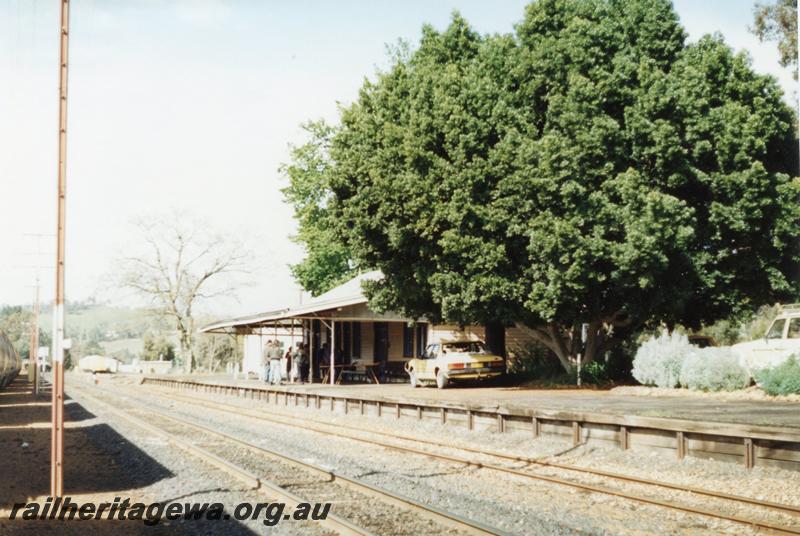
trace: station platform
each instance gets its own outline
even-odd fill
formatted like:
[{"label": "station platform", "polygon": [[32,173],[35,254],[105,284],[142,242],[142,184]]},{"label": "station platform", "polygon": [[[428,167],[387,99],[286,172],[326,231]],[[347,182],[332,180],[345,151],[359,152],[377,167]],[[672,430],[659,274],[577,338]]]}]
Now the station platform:
[{"label": "station platform", "polygon": [[646,396],[618,393],[613,390],[579,389],[539,389],[520,387],[451,386],[446,389],[426,387],[413,388],[405,384],[354,384],[350,385],[308,384],[288,384],[273,386],[257,380],[235,379],[230,375],[195,374],[160,376],[164,378],[250,387],[261,387],[292,392],[382,401],[388,403],[441,405],[490,412],[497,411],[515,414],[525,414],[534,411],[567,412],[591,416],[606,415],[688,420],[705,423],[734,424],[782,429],[793,434],[800,434],[800,401],[779,401],[726,399],[685,391],[679,396]]}]

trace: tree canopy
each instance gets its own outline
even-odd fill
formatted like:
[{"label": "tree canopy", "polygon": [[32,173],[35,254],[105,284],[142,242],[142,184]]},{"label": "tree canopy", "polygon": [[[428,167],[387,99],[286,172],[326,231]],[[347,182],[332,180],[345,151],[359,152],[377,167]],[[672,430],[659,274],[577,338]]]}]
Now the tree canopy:
[{"label": "tree canopy", "polygon": [[336,223],[330,205],[332,194],[329,181],[330,159],[328,151],[330,140],[334,132],[334,128],[321,121],[307,123],[302,126],[309,138],[306,143],[292,148],[292,162],[281,167],[281,173],[288,178],[289,184],[282,191],[285,200],[293,206],[298,224],[298,232],[292,239],[304,246],[307,255],[300,263],[291,266],[292,274],[304,289],[316,296],[344,281],[357,270],[349,249],[336,233]]},{"label": "tree canopy", "polygon": [[176,358],[175,351],[175,344],[162,334],[156,334],[149,332],[143,336],[143,348],[141,354],[142,360],[147,361],[162,360],[171,361]]},{"label": "tree canopy", "polygon": [[[796,165],[794,118],[775,79],[755,73],[746,54],[735,54],[719,36],[707,36],[690,45],[669,0],[540,0],[529,5],[514,34],[481,36],[457,13],[442,33],[426,26],[416,50],[399,49],[388,70],[365,82],[356,101],[341,112],[341,124],[326,134],[326,164],[315,173],[317,183],[325,185],[324,201],[309,195],[301,199],[325,213],[324,232],[355,265],[382,269],[386,279],[367,288],[373,308],[394,309],[409,316],[463,323],[516,322],[524,325],[569,368],[580,351],[588,362],[646,322],[680,322],[694,325],[791,295],[800,253],[797,238],[800,231],[800,183],[790,177]],[[324,271],[326,266],[313,260],[319,250],[308,240],[309,262]],[[589,324],[587,345],[580,344],[580,326]]]},{"label": "tree canopy", "polygon": [[798,4],[797,0],[773,0],[773,2],[763,4],[758,2],[754,9],[754,24],[751,30],[761,41],[777,41],[780,58],[780,64],[785,67],[792,67],[794,79],[798,80],[798,49],[797,36],[798,20],[797,16]]}]

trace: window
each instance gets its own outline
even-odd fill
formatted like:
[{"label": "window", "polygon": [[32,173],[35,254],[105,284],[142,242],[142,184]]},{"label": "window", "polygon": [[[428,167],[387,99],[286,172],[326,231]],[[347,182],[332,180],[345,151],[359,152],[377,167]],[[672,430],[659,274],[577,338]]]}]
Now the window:
[{"label": "window", "polygon": [[422,357],[428,359],[435,359],[437,356],[439,348],[439,344],[432,344],[427,347],[425,352]]},{"label": "window", "polygon": [[414,341],[414,329],[407,324],[403,324],[403,357],[413,357]]},{"label": "window", "polygon": [[793,318],[789,320],[788,338],[795,339],[800,339],[800,318]]},{"label": "window", "polygon": [[766,335],[766,339],[778,339],[783,337],[783,330],[787,319],[776,319],[771,326],[768,331]]},{"label": "window", "polygon": [[416,356],[423,356],[425,352],[425,348],[427,344],[427,339],[428,327],[427,323],[421,323],[416,326],[417,333],[416,346]]},{"label": "window", "polygon": [[352,327],[352,356],[355,358],[361,358],[361,322],[353,322]]}]

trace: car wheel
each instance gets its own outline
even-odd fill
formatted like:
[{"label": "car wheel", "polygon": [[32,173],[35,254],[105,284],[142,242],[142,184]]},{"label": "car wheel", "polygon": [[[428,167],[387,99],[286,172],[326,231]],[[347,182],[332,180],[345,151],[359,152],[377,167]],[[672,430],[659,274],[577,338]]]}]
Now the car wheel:
[{"label": "car wheel", "polygon": [[446,388],[449,382],[444,373],[442,370],[438,370],[436,376],[436,384],[437,388],[441,389]]},{"label": "car wheel", "polygon": [[410,380],[410,384],[412,388],[416,388],[419,387],[419,383],[417,379],[416,371],[412,370],[409,372]]}]

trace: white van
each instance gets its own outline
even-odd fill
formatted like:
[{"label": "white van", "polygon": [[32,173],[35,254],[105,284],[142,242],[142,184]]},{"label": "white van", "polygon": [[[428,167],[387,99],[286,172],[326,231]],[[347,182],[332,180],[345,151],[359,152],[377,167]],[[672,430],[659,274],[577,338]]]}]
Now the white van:
[{"label": "white van", "polygon": [[752,376],[757,370],[774,367],[780,364],[793,354],[800,354],[800,303],[782,306],[780,312],[767,330],[763,338],[747,342],[739,343],[732,346],[732,350],[739,359],[741,364],[746,367]]}]

